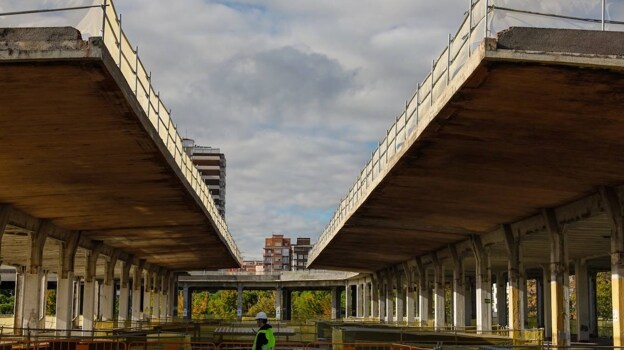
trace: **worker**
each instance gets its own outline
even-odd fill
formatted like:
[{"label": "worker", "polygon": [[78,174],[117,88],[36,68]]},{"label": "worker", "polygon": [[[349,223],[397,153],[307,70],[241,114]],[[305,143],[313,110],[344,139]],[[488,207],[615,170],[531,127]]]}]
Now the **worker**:
[{"label": "worker", "polygon": [[268,322],[268,318],[266,312],[259,312],[255,318],[257,322],[259,329],[256,334],[252,350],[274,350],[275,346],[275,338],[273,334],[272,327]]}]

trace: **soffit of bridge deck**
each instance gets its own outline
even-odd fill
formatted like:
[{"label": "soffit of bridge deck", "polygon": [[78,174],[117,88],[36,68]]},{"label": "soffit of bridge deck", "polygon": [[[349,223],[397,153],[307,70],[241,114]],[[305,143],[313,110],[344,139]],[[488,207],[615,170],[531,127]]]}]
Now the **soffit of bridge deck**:
[{"label": "soffit of bridge deck", "polygon": [[94,237],[155,264],[173,269],[234,267],[238,265],[216,233],[212,225],[183,185],[155,144],[124,96],[123,86],[119,88],[100,60],[65,60],[44,62],[1,62],[0,67],[0,106],[1,139],[0,158],[0,203],[8,203],[36,218],[50,218],[54,224],[69,230],[81,230],[89,239],[92,231]]},{"label": "soffit of bridge deck", "polygon": [[[437,238],[422,227],[435,227],[442,233],[485,233],[496,229],[500,223],[511,223],[538,213],[541,208],[556,207],[593,192],[597,186],[624,183],[624,137],[624,119],[620,111],[624,101],[624,75],[621,70],[593,69],[524,62],[483,61],[466,83],[431,123],[311,265],[316,268],[365,269],[374,271],[404,261],[406,256],[419,256],[442,248],[449,243],[448,237]],[[385,228],[401,226],[404,233]],[[350,246],[357,242],[359,248],[351,250]],[[350,252],[349,259],[344,259],[345,252]],[[466,239],[459,236],[455,241]]]}]

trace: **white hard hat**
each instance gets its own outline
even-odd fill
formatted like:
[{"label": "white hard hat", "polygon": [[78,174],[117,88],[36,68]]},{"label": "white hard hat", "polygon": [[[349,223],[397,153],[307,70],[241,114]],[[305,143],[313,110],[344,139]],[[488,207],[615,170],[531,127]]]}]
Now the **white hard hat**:
[{"label": "white hard hat", "polygon": [[267,320],[268,318],[266,313],[264,312],[259,312],[256,316],[255,318],[256,320],[261,319]]}]

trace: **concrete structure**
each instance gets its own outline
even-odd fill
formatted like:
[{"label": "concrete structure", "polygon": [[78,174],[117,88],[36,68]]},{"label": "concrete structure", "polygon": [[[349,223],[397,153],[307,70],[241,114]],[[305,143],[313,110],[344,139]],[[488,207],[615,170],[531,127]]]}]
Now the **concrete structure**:
[{"label": "concrete structure", "polygon": [[[277,319],[290,320],[292,315],[292,300],[291,295],[292,291],[311,290],[331,290],[332,319],[341,317],[339,289],[349,288],[360,280],[370,279],[370,276],[361,276],[356,273],[328,271],[307,271],[287,271],[263,273],[229,272],[224,271],[216,272],[207,271],[200,273],[195,272],[187,276],[180,276],[178,280],[179,285],[182,290],[185,309],[183,314],[190,319],[190,301],[194,292],[204,290],[216,291],[226,289],[237,290],[238,296],[238,307],[237,314],[239,318],[243,316],[242,303],[242,294],[244,290],[274,290],[276,294],[275,314]],[[347,298],[352,296],[347,291]]]},{"label": "concrete structure", "polygon": [[292,270],[302,270],[306,269],[309,252],[312,248],[312,245],[309,238],[301,237],[296,237],[296,243],[291,246],[292,255]]},{"label": "concrete structure", "polygon": [[[492,326],[492,277],[505,272],[509,282],[508,324],[513,333],[525,327],[525,303],[527,273],[537,274],[540,285],[542,321],[554,345],[569,345],[571,340],[569,317],[569,275],[578,274],[583,287],[577,289],[577,300],[589,300],[591,283],[586,289],[587,271],[612,271],[614,345],[621,346],[624,338],[624,322],[619,321],[624,309],[624,230],[622,204],[624,200],[624,164],[621,160],[624,126],[621,95],[613,92],[624,87],[623,33],[573,30],[514,28],[500,33],[497,39],[488,38],[479,45],[463,45],[466,60],[457,65],[450,50],[434,67],[434,72],[416,94],[353,188],[311,254],[310,267],[370,272],[390,282],[395,278],[395,270],[418,277],[414,279],[421,288],[420,320],[428,320],[426,303],[431,303],[428,276],[432,271],[436,285],[443,275],[454,280],[455,307],[454,324],[460,328],[463,322],[461,313],[475,310],[477,330],[487,332]],[[586,340],[596,315],[590,315],[591,306],[581,303],[579,340]],[[439,273],[439,263],[454,267]],[[397,291],[405,286],[388,284]]]},{"label": "concrete structure", "polygon": [[268,272],[291,271],[291,242],[290,238],[285,238],[284,235],[274,234],[270,237],[265,239],[265,245],[263,255],[264,266],[263,270]]},{"label": "concrete structure", "polygon": [[[47,279],[54,274],[58,277],[57,324],[64,329],[72,328],[77,311],[82,307],[84,330],[90,330],[95,319],[111,319],[115,280],[121,280],[119,319],[138,321],[142,316],[173,314],[174,297],[167,286],[174,282],[178,270],[240,266],[240,254],[197,171],[182,149],[182,142],[163,103],[150,85],[150,79],[132,47],[120,32],[113,4],[106,7],[104,37],[81,41],[79,32],[71,28],[44,28],[0,29],[0,86],[1,94],[0,133],[0,238],[3,264],[17,266],[15,325],[19,327],[40,328],[42,324]],[[160,294],[168,307],[156,314],[150,298],[140,303],[142,290],[147,295]],[[132,301],[127,300],[131,281]],[[152,281],[165,281],[160,286]],[[84,283],[84,295],[79,292]]]},{"label": "concrete structure", "polygon": [[217,148],[196,145],[193,139],[183,139],[183,146],[185,151],[191,159],[199,171],[202,179],[208,188],[210,193],[221,216],[225,218],[226,188],[226,159],[224,154]]}]

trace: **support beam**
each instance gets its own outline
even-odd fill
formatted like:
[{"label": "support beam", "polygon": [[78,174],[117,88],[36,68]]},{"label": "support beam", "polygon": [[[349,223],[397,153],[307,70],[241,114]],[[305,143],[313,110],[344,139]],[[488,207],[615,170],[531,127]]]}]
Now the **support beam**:
[{"label": "support beam", "polygon": [[414,285],[413,270],[409,264],[405,263],[404,262],[403,266],[406,282],[406,320],[408,325],[413,325],[415,318],[415,299]]},{"label": "support beam", "polygon": [[74,279],[74,269],[76,252],[78,247],[78,243],[80,238],[80,233],[76,233],[68,237],[66,241],[61,242],[60,249],[60,264],[59,268],[60,272],[57,277],[56,314],[56,329],[63,330],[68,330],[72,328],[73,313]]},{"label": "support beam", "polygon": [[6,229],[12,209],[11,205],[6,204],[2,204],[1,206],[0,204],[0,263],[2,263],[2,243],[1,245],[3,235]]},{"label": "support beam", "polygon": [[347,281],[345,288],[345,318],[348,318],[352,316],[351,303],[352,303],[351,286]]},{"label": "support beam", "polygon": [[589,279],[587,266],[586,262],[578,259],[575,262],[576,305],[577,323],[576,331],[577,335],[577,341],[584,342],[589,341],[589,319],[590,321],[589,312]]},{"label": "support beam", "polygon": [[499,272],[496,274],[497,300],[497,306],[498,320],[499,326],[508,326],[507,300],[506,285],[505,275],[503,272]]},{"label": "support beam", "polygon": [[600,189],[602,200],[608,216],[611,226],[611,274],[612,278],[611,285],[612,289],[613,327],[613,343],[614,347],[619,347],[624,346],[624,320],[621,319],[624,317],[624,213],[622,210],[622,205],[619,197],[615,189],[605,187]]},{"label": "support beam", "polygon": [[404,318],[404,306],[405,296],[403,280],[401,277],[402,273],[395,269],[396,292],[395,305],[395,322],[403,322]]},{"label": "support beam", "polygon": [[464,329],[466,325],[465,321],[466,317],[465,312],[466,314],[465,291],[466,293],[465,279],[463,263],[463,258],[458,253],[455,245],[450,245],[449,250],[453,264],[453,327],[460,330]]},{"label": "support beam", "polygon": [[429,318],[429,292],[427,274],[426,270],[420,258],[416,258],[416,266],[419,276],[418,280],[419,288],[419,313],[420,323],[421,327],[427,327]]},{"label": "support beam", "polygon": [[96,302],[96,293],[98,293],[96,286],[96,282],[95,278],[97,261],[100,254],[101,245],[97,244],[94,249],[88,252],[84,285],[83,308],[83,331],[90,331],[94,329],[94,325]]},{"label": "support beam", "polygon": [[242,321],[243,309],[242,311],[243,305],[243,287],[240,283],[237,287],[237,317],[238,321]]},{"label": "support beam", "polygon": [[544,296],[544,330],[545,338],[549,338],[552,339],[552,309],[551,286],[551,282],[550,265],[542,265],[543,275],[543,280],[544,290],[543,288]]},{"label": "support beam", "polygon": [[23,320],[24,312],[24,279],[26,271],[26,268],[22,266],[16,266],[15,296],[14,301],[14,334],[19,335],[23,334],[21,329]]},{"label": "support beam", "polygon": [[396,274],[391,271],[388,271],[388,282],[386,285],[386,322],[392,322],[395,320],[394,315],[394,302],[393,293],[395,284],[395,280]]},{"label": "support beam", "polygon": [[151,318],[153,320],[160,320],[160,305],[161,283],[162,278],[161,271],[163,269],[159,269],[153,273],[152,297]]},{"label": "support beam", "polygon": [[331,319],[334,320],[338,318],[340,306],[339,297],[339,292],[337,287],[332,287],[331,290]]},{"label": "support beam", "polygon": [[131,317],[132,322],[136,322],[141,321],[141,291],[143,272],[146,260],[140,259],[138,263],[134,269],[132,285],[132,299],[131,308],[132,312]]},{"label": "support beam", "polygon": [[278,286],[275,291],[276,295],[275,300],[275,308],[276,320],[280,321],[283,320],[282,315],[282,307],[283,293],[283,289],[279,286]]},{"label": "support beam", "polygon": [[491,285],[491,279],[490,260],[488,252],[485,251],[479,236],[472,236],[471,239],[472,246],[476,262],[476,291],[477,331],[487,333],[491,331],[492,304]]},{"label": "support beam", "polygon": [[144,279],[143,300],[143,320],[147,320],[151,319],[152,313],[152,297],[153,287],[154,271],[145,269]]},{"label": "support beam", "polygon": [[30,251],[29,258],[24,276],[23,305],[23,317],[19,323],[24,328],[37,329],[42,328],[40,321],[42,316],[41,307],[41,281],[43,277],[43,252],[46,240],[52,227],[48,220],[42,220],[37,231],[33,232],[30,237]]},{"label": "support beam", "polygon": [[569,320],[570,316],[569,305],[569,280],[568,259],[566,235],[563,228],[559,226],[553,209],[545,209],[542,211],[546,227],[550,240],[551,251],[550,262],[551,284],[551,301],[552,323],[552,344],[556,346],[570,346],[570,324]]},{"label": "support beam", "polygon": [[436,253],[433,254],[434,278],[434,327],[436,331],[442,331],[445,326],[445,292],[444,269],[443,263],[439,260]]},{"label": "support beam", "polygon": [[362,284],[360,280],[356,285],[356,294],[355,298],[356,310],[355,314],[356,318],[360,318],[364,317],[363,314],[363,282]]},{"label": "support beam", "polygon": [[520,332],[523,328],[522,315],[524,311],[522,306],[521,287],[520,264],[520,240],[519,235],[514,235],[510,225],[506,224],[501,226],[504,234],[506,248],[508,256],[508,270],[509,290],[508,323],[509,327],[512,331],[509,334],[511,338],[520,339]]},{"label": "support beam", "polygon": [[363,317],[368,318],[372,316],[371,310],[371,306],[372,282],[368,283],[370,282],[365,281],[364,285],[363,306]]},{"label": "support beam", "polygon": [[119,304],[118,317],[118,322],[119,326],[128,327],[130,326],[129,321],[130,290],[130,272],[132,257],[129,257],[127,260],[122,262],[122,272],[120,280]]},{"label": "support beam", "polygon": [[115,290],[114,273],[116,264],[120,254],[120,251],[115,251],[110,257],[105,266],[105,278],[103,282],[102,289],[100,304],[100,312],[102,321],[106,321],[108,322],[113,321],[114,301],[115,294]]},{"label": "support beam", "polygon": [[371,309],[372,317],[375,318],[379,318],[379,290],[380,286],[379,279],[374,273],[373,276],[371,284]]}]

